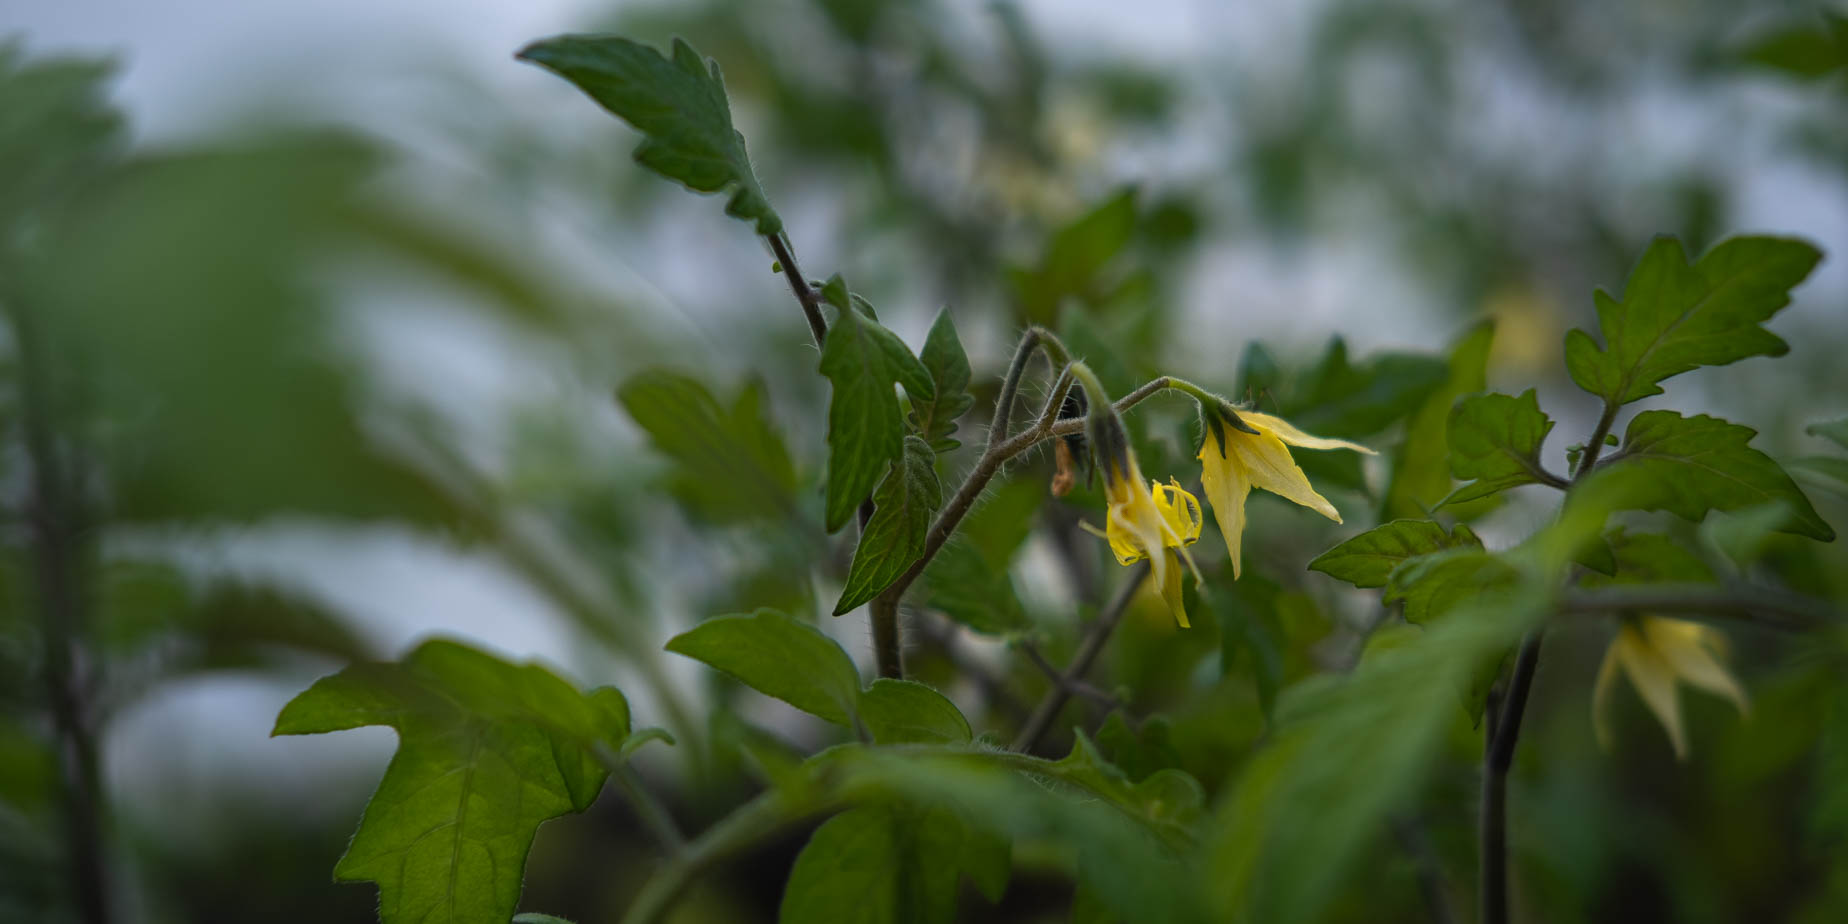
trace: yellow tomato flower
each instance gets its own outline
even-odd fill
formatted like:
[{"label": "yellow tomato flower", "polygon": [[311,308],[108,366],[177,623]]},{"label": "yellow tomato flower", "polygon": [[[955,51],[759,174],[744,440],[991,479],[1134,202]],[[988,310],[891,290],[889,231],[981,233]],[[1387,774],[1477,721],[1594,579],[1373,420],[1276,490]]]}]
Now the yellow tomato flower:
[{"label": "yellow tomato flower", "polygon": [[1245,521],[1244,505],[1252,486],[1265,489],[1341,523],[1337,508],[1313,489],[1304,472],[1293,460],[1285,444],[1318,450],[1345,449],[1373,455],[1375,451],[1353,442],[1309,436],[1278,417],[1250,411],[1240,411],[1236,416],[1257,433],[1243,432],[1214,418],[1209,410],[1206,418],[1208,431],[1198,457],[1202,465],[1201,484],[1220,527],[1237,578],[1241,572],[1241,536]]},{"label": "yellow tomato flower", "polygon": [[[1198,570],[1185,547],[1198,540],[1204,520],[1198,500],[1172,479],[1168,485],[1144,480],[1135,458],[1131,453],[1122,467],[1107,465],[1105,491],[1108,504],[1106,529],[1101,532],[1086,524],[1088,529],[1105,537],[1118,563],[1126,566],[1147,558],[1151,560],[1150,580],[1160,591],[1180,627],[1190,627],[1182,602],[1179,563],[1172,560],[1176,556],[1199,578]],[[1172,557],[1164,551],[1170,547],[1176,550]]]},{"label": "yellow tomato flower", "polygon": [[1611,737],[1608,721],[1609,699],[1620,666],[1640,696],[1667,731],[1678,759],[1686,758],[1687,746],[1679,702],[1678,679],[1731,700],[1743,715],[1750,714],[1747,696],[1722,663],[1726,641],[1720,632],[1697,623],[1647,616],[1637,620],[1626,620],[1605,655],[1593,696],[1593,727],[1601,746],[1609,749]]}]

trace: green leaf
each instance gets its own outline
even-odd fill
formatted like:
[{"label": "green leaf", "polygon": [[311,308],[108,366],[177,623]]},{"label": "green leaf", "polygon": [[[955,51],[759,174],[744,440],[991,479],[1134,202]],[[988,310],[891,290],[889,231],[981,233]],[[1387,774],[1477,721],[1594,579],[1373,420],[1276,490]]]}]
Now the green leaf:
[{"label": "green leaf", "polygon": [[993,859],[991,849],[968,849],[974,841],[967,825],[950,810],[895,804],[881,804],[852,809],[836,816],[818,828],[796,860],[784,892],[778,920],[792,924],[827,921],[845,924],[947,924],[956,918],[960,874],[966,871],[992,882],[992,873],[968,868]]},{"label": "green leaf", "polygon": [[517,914],[511,920],[513,924],[575,924],[568,919],[547,914],[532,912]]},{"label": "green leaf", "polygon": [[1376,434],[1417,409],[1448,377],[1448,364],[1432,356],[1397,353],[1376,354],[1357,364],[1350,361],[1345,343],[1339,336],[1331,339],[1320,362],[1279,402],[1290,422],[1307,432],[1329,437],[1358,438]]},{"label": "green leaf", "polygon": [[1461,606],[1477,603],[1486,596],[1509,588],[1517,581],[1518,573],[1514,567],[1495,555],[1474,547],[1459,547],[1408,559],[1393,570],[1388,579],[1383,599],[1386,604],[1403,603],[1405,621],[1417,625],[1440,617]]},{"label": "green leaf", "polygon": [[540,822],[589,807],[608,775],[593,749],[613,746],[629,733],[628,706],[619,691],[605,687],[584,695],[538,664],[512,665],[455,642],[431,640],[397,663],[360,663],[322,679],[282,708],[272,735],[312,734],[373,725],[390,726],[399,733],[399,747],[334,873],[337,880],[378,882],[382,922],[477,922],[499,924],[511,918],[518,900],[527,853]]},{"label": "green leaf", "polygon": [[1391,479],[1385,495],[1382,518],[1413,518],[1426,516],[1450,493],[1453,483],[1447,463],[1449,452],[1447,436],[1450,412],[1459,397],[1481,391],[1486,387],[1486,366],[1495,331],[1492,325],[1484,322],[1471,329],[1452,346],[1448,361],[1448,377],[1444,384],[1429,394],[1408,421],[1404,441],[1394,455]]},{"label": "green leaf", "polygon": [[544,67],[571,82],[607,110],[626,121],[647,136],[634,152],[637,162],[698,192],[730,192],[726,213],[755,224],[756,233],[767,236],[781,233],[782,225],[754,175],[742,135],[734,129],[728,101],[718,64],[705,59],[683,40],[674,39],[671,60],[647,45],[609,35],[568,35],[536,42],[519,52],[518,57]]},{"label": "green leaf", "polygon": [[1806,427],[1805,432],[1811,435],[1820,436],[1830,440],[1843,449],[1848,449],[1848,417],[1815,423]]},{"label": "green leaf", "polygon": [[1848,67],[1848,19],[1824,10],[1824,22],[1784,26],[1758,36],[1747,43],[1741,53],[1742,60],[1748,63],[1784,72],[1792,76],[1807,79],[1820,78]]},{"label": "green leaf", "polygon": [[954,438],[957,420],[974,404],[974,398],[966,392],[973,373],[947,308],[940,311],[928,335],[918,359],[928,371],[934,386],[934,398],[926,400],[913,399],[914,424],[917,430],[936,452],[947,452],[961,445]]},{"label": "green leaf", "polygon": [[1665,510],[1697,523],[1711,510],[1732,511],[1777,501],[1787,503],[1794,519],[1781,530],[1825,541],[1833,539],[1834,531],[1823,521],[1791,478],[1769,456],[1747,445],[1757,431],[1706,415],[1685,417],[1668,410],[1650,410],[1637,415],[1628,425],[1621,450],[1609,460],[1608,467],[1639,473],[1628,505],[1634,509]]},{"label": "green leaf", "polygon": [[832,384],[828,431],[829,457],[825,522],[831,533],[845,524],[891,463],[900,460],[904,447],[905,426],[894,387],[895,383],[903,383],[912,399],[932,399],[935,389],[929,372],[894,333],[847,306],[848,298],[831,299],[841,311],[827,334],[821,354],[820,371]]},{"label": "green leaf", "polygon": [[1024,630],[1031,624],[1008,573],[992,564],[975,544],[959,536],[947,541],[921,575],[926,604],[974,631],[990,635],[1006,635]]},{"label": "green leaf", "polygon": [[1444,501],[1445,505],[1483,498],[1515,486],[1549,481],[1538,459],[1541,446],[1554,424],[1539,408],[1535,390],[1530,389],[1516,397],[1493,393],[1467,398],[1457,404],[1450,415],[1448,437],[1451,473],[1456,479],[1472,480],[1457,489]]},{"label": "green leaf", "polygon": [[1707,583],[1716,580],[1713,571],[1701,557],[1666,535],[1651,533],[1632,533],[1618,528],[1609,534],[1609,544],[1614,562],[1613,574],[1609,577],[1589,576],[1585,582],[1588,586],[1658,583]]},{"label": "green leaf", "polygon": [[625,381],[616,394],[627,413],[649,435],[654,446],[676,463],[667,487],[696,516],[713,523],[733,523],[752,519],[781,520],[794,516],[797,475],[781,436],[765,415],[763,385],[754,380],[741,389],[729,408],[723,407],[701,382],[685,375],[657,369],[642,372]]},{"label": "green leaf", "polygon": [[1062,300],[1075,297],[1098,300],[1106,290],[1105,268],[1129,243],[1136,224],[1136,191],[1132,188],[1121,191],[1059,230],[1053,235],[1039,264],[1031,269],[1013,269],[1010,277],[1023,314],[1034,323],[1050,324],[1056,316]]},{"label": "green leaf", "polygon": [[1132,728],[1121,710],[1111,712],[1096,733],[1096,743],[1112,763],[1121,767],[1130,781],[1141,781],[1162,770],[1178,767],[1182,761],[1170,738],[1171,724],[1165,717],[1158,715],[1146,717],[1137,727]]},{"label": "green leaf", "polygon": [[1709,516],[1700,524],[1700,536],[1707,545],[1724,555],[1740,568],[1747,568],[1766,555],[1777,532],[1786,530],[1791,526],[1793,518],[1788,502],[1780,500],[1727,513]]},{"label": "green leaf", "polygon": [[1572,330],[1566,337],[1566,361],[1573,379],[1580,387],[1616,405],[1663,393],[1659,381],[1704,365],[1723,365],[1756,355],[1780,356],[1788,351],[1787,343],[1760,325],[1789,303],[1789,290],[1804,280],[1820,259],[1820,251],[1800,240],[1766,237],[1728,238],[1691,265],[1677,239],[1657,238],[1631,273],[1621,303],[1601,290],[1594,294],[1605,344],[1602,350],[1584,330]]},{"label": "green leaf", "polygon": [[1428,520],[1395,520],[1362,533],[1332,548],[1309,563],[1308,569],[1322,572],[1360,588],[1384,587],[1393,571],[1407,559],[1455,547],[1481,547],[1480,540],[1465,526],[1459,525],[1448,534],[1441,525]]},{"label": "green leaf", "polygon": [[708,620],[668,641],[665,650],[696,659],[761,692],[838,725],[850,726],[861,689],[857,667],[839,645],[813,627],[777,611],[765,609],[752,614],[723,616]]},{"label": "green leaf", "polygon": [[903,462],[895,462],[872,498],[876,507],[858,542],[842,594],[833,611],[838,617],[879,595],[922,556],[935,512],[942,504],[941,488],[935,471],[935,453],[922,437],[906,436]]},{"label": "green leaf", "polygon": [[971,739],[971,731],[966,719],[953,703],[935,690],[923,684],[905,680],[878,678],[859,698],[859,716],[876,744],[925,743],[967,744]]}]

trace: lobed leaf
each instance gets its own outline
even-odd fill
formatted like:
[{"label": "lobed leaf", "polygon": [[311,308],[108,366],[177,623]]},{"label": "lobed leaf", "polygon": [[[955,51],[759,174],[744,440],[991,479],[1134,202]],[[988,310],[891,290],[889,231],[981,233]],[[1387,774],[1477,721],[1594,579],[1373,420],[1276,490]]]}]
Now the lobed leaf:
[{"label": "lobed leaf", "polygon": [[1492,495],[1509,488],[1549,480],[1539,461],[1540,448],[1554,424],[1539,408],[1535,390],[1530,389],[1516,397],[1493,393],[1465,398],[1450,413],[1448,437],[1451,474],[1458,479],[1469,480],[1444,500],[1443,505],[1467,502]]},{"label": "lobed leaf", "polygon": [[961,445],[954,438],[957,420],[974,404],[974,398],[966,392],[973,373],[948,309],[942,309],[928,334],[918,358],[932,379],[934,397],[928,400],[912,399],[915,429],[937,453],[947,452]]},{"label": "lobed leaf", "polygon": [[783,439],[765,414],[762,384],[753,381],[741,389],[729,408],[722,406],[702,382],[681,374],[658,369],[643,371],[624,382],[616,392],[620,403],[656,447],[676,463],[668,488],[697,517],[717,523],[788,518],[796,508],[796,473]]},{"label": "lobed leaf", "polygon": [[1789,507],[1792,518],[1781,530],[1825,541],[1833,539],[1834,531],[1820,517],[1799,488],[1772,458],[1747,445],[1757,431],[1706,415],[1686,417],[1669,410],[1650,410],[1636,416],[1628,425],[1621,450],[1607,461],[1609,469],[1629,472],[1634,479],[1626,505],[1634,509],[1665,510],[1697,523],[1711,510],[1731,511],[1781,501]]},{"label": "lobed leaf", "polygon": [[1723,365],[1756,355],[1780,356],[1789,350],[1787,343],[1760,325],[1790,302],[1789,290],[1801,282],[1820,260],[1820,252],[1804,241],[1770,237],[1740,237],[1723,241],[1690,266],[1679,241],[1666,237],[1656,239],[1631,273],[1621,302],[1600,290],[1594,295],[1605,345],[1602,349],[1583,330],[1572,330],[1566,337],[1566,361],[1573,380],[1582,388],[1616,405],[1663,393],[1658,382],[1704,365]]},{"label": "lobed leaf", "polygon": [[849,612],[884,591],[922,555],[935,512],[942,505],[942,493],[935,469],[935,454],[928,442],[917,436],[905,436],[903,459],[894,462],[872,499],[876,507],[857,544],[842,594],[833,611],[836,616]]},{"label": "lobed leaf", "polygon": [[900,460],[904,450],[905,427],[894,386],[901,382],[914,400],[934,398],[934,385],[930,372],[891,331],[852,308],[844,286],[837,275],[823,291],[840,310],[824,341],[819,369],[832,385],[828,430],[829,458],[824,522],[831,533],[845,524],[891,463]]},{"label": "lobed leaf", "polygon": [[392,726],[399,734],[399,746],[347,850],[335,868],[336,880],[377,882],[383,923],[501,924],[510,918],[518,901],[527,853],[541,821],[590,806],[608,774],[595,749],[616,747],[629,733],[629,710],[621,693],[605,686],[584,695],[538,664],[512,665],[453,641],[424,643],[399,663],[360,663],[322,679],[287,704],[277,718],[273,735],[313,734],[371,725]]},{"label": "lobed leaf", "polygon": [[754,175],[742,135],[733,128],[730,108],[719,67],[678,38],[673,41],[671,60],[652,47],[613,35],[567,35],[532,43],[516,55],[568,80],[610,112],[623,119],[646,136],[633,155],[642,165],[697,192],[730,192],[726,213],[753,223],[757,234],[768,236],[780,233],[783,226]]}]

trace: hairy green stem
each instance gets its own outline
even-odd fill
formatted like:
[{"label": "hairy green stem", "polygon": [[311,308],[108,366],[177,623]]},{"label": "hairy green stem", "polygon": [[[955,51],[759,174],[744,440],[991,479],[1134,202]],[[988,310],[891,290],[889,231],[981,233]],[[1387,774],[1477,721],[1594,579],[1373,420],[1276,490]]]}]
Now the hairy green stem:
[{"label": "hairy green stem", "polygon": [[870,604],[871,628],[878,676],[893,679],[904,679],[902,634],[897,597],[880,594]]},{"label": "hairy green stem", "polygon": [[1089,671],[1116,627],[1138,588],[1149,573],[1150,565],[1146,562],[1133,566],[1124,583],[1091,624],[1066,670],[1058,676],[1012,744],[1012,751],[1029,752],[1044,734],[1069,699],[1074,687]]}]

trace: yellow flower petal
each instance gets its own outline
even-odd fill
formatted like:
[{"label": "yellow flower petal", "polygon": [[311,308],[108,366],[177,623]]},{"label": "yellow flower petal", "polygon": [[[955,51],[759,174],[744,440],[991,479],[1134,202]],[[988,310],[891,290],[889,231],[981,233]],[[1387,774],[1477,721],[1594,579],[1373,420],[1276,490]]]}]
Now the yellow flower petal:
[{"label": "yellow flower petal", "polygon": [[1257,429],[1274,435],[1286,443],[1304,448],[1322,450],[1345,449],[1373,455],[1378,453],[1366,446],[1344,440],[1316,437],[1305,433],[1278,417],[1253,411],[1241,411],[1239,417]]},{"label": "yellow flower petal", "polygon": [[1679,678],[1698,688],[1730,699],[1744,716],[1749,714],[1749,703],[1745,692],[1714,655],[1723,645],[1724,637],[1711,628],[1687,621],[1658,618],[1644,618],[1643,633],[1650,644]]},{"label": "yellow flower petal", "polygon": [[1201,480],[1204,494],[1213,510],[1228,551],[1236,580],[1241,574],[1241,537],[1245,522],[1244,506],[1250,490],[1251,484],[1229,447],[1223,458],[1215,441],[1210,434],[1206,439],[1199,457],[1202,464]]},{"label": "yellow flower petal", "polygon": [[[1165,603],[1181,628],[1191,628],[1185,612],[1180,568],[1172,566],[1167,568],[1165,582],[1158,585]],[[1154,580],[1153,574],[1150,579]]]},{"label": "yellow flower petal", "polygon": [[1675,671],[1671,664],[1659,654],[1635,625],[1627,624],[1621,628],[1614,646],[1623,667],[1641,697],[1667,731],[1678,759],[1686,759],[1687,747],[1680,711]]},{"label": "yellow flower petal", "polygon": [[1283,441],[1269,432],[1254,435],[1226,429],[1228,455],[1236,454],[1247,478],[1253,486],[1264,489],[1313,510],[1339,523],[1342,517],[1329,501],[1314,490],[1301,468],[1295,463]]}]

